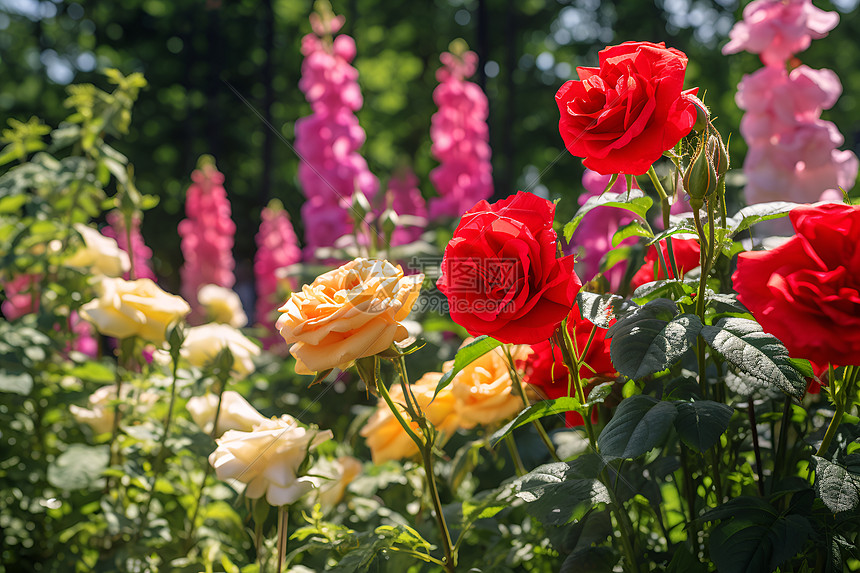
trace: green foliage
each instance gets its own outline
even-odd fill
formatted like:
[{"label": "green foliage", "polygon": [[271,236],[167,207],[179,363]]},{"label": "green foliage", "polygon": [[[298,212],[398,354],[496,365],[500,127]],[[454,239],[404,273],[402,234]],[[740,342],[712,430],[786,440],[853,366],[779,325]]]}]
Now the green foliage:
[{"label": "green foliage", "polygon": [[492,351],[503,344],[499,341],[487,336],[478,336],[472,341],[459,349],[454,359],[453,367],[449,370],[444,372],[437,385],[434,396],[451,383],[454,377],[468,365],[485,354]]},{"label": "green foliage", "polygon": [[597,443],[601,455],[608,458],[632,459],[644,454],[663,443],[668,436],[674,420],[678,412],[672,403],[659,401],[652,397],[643,395],[636,395],[623,400],[610,421],[600,434]]},{"label": "green foliage", "polygon": [[728,405],[713,401],[704,400],[691,402],[675,402],[678,414],[675,419],[674,424],[680,438],[688,447],[697,452],[704,452],[716,444],[728,428],[734,410]]},{"label": "green foliage", "polygon": [[603,462],[598,455],[584,455],[571,462],[562,462],[542,465],[515,481],[516,489],[516,496],[526,502],[528,512],[547,525],[562,525],[574,520],[580,519],[594,506],[599,503],[609,503],[610,499],[607,489],[598,479]]},{"label": "green foliage", "polygon": [[598,197],[591,197],[586,202],[577,212],[573,219],[564,226],[564,235],[566,240],[570,241],[577,228],[586,214],[595,208],[603,206],[619,208],[632,212],[644,220],[648,211],[653,204],[653,200],[649,197],[639,190],[632,189],[626,193],[604,193]]}]

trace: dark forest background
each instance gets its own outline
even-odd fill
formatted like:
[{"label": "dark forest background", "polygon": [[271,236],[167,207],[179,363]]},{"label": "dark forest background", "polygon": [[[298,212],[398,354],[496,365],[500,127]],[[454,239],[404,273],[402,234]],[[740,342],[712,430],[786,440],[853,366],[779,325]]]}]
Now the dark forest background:
[{"label": "dark forest background", "polygon": [[[135,106],[131,134],[115,145],[132,160],[140,191],[160,196],[162,202],[146,216],[144,235],[156,252],[158,273],[169,278],[181,263],[175,227],[183,215],[184,193],[200,154],[212,154],[224,175],[238,229],[235,249],[239,275],[249,272],[261,207],[276,197],[289,209],[301,237],[299,208],[303,199],[296,178],[298,159],[280,137],[292,143],[295,120],[311,112],[298,85],[302,60],[299,41],[310,29],[311,0],[97,0],[74,2],[39,0],[0,0],[0,121],[37,116],[54,126],[69,113],[63,104],[68,83],[91,82],[108,89],[100,69],[114,67],[125,73],[142,72],[150,83]],[[436,109],[432,100],[439,55],[454,38],[464,38],[481,59],[475,81],[483,86],[490,100],[490,127],[496,197],[526,188],[565,198],[559,220],[576,209],[574,198],[580,191],[581,161],[562,152],[554,93],[582,65],[596,65],[598,51],[606,45],[631,40],[662,41],[687,53],[690,58],[686,86],[700,86],[723,134],[732,133],[733,166],[740,166],[746,148],[737,133],[741,115],[733,100],[739,79],[762,65],[754,54],[720,55],[720,49],[745,3],[731,0],[432,0],[333,0],[334,11],[347,17],[343,31],[354,36],[359,51],[355,62],[365,103],[358,115],[368,139],[361,151],[383,185],[399,166],[410,165],[418,175],[424,196],[434,195],[427,173],[436,165],[430,154],[430,118]],[[860,61],[858,0],[821,1],[816,6],[841,12],[841,24],[825,39],[816,41],[799,59],[814,68],[831,67],[842,80],[844,91],[837,105],[823,116],[837,124],[855,153],[860,139]],[[228,87],[241,93],[274,128],[274,133]]]}]

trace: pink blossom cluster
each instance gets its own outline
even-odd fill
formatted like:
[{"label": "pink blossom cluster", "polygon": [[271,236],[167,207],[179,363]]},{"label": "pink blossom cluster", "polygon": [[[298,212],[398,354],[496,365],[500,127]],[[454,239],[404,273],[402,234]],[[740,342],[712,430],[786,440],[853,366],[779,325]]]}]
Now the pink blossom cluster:
[{"label": "pink blossom cluster", "polygon": [[398,215],[398,225],[392,235],[391,242],[392,246],[409,244],[418,240],[426,224],[426,220],[428,215],[425,201],[418,187],[418,179],[411,169],[403,169],[394,174],[389,181],[385,200],[390,203],[390,208]]},{"label": "pink blossom cluster", "polygon": [[302,51],[304,58],[299,86],[312,106],[312,115],[297,120],[295,130],[297,152],[303,160],[299,165],[298,176],[306,200],[302,208],[302,219],[305,225],[305,243],[311,257],[318,247],[331,246],[341,237],[350,233],[352,226],[349,210],[353,193],[357,188],[370,200],[380,188],[377,178],[369,171],[366,161],[357,151],[365,141],[365,133],[359,124],[354,112],[362,107],[363,101],[357,81],[358,72],[350,63],[356,55],[355,41],[344,33],[330,39],[343,25],[344,17],[313,13],[311,19],[313,32],[302,39]]},{"label": "pink blossom cluster", "polygon": [[816,70],[803,65],[787,70],[787,62],[795,53],[807,49],[812,38],[823,38],[839,21],[837,13],[823,11],[813,6],[810,0],[756,0],[745,8],[743,21],[737,23],[730,34],[732,40],[722,49],[726,54],[745,50],[760,54],[766,66],[742,79],[736,98],[739,107],[746,111],[739,128],[749,147],[744,167],[748,182],[745,192],[747,203],[787,200],[804,203],[842,198],[839,189],[850,189],[854,184],[858,169],[858,158],[851,152],[837,149],[845,141],[834,124],[820,118],[822,111],[834,105],[843,89],[835,72],[826,69]]},{"label": "pink blossom cluster", "polygon": [[[131,249],[127,241],[129,236],[126,230],[124,215],[116,210],[110,212],[107,216],[107,220],[110,226],[103,229],[103,234],[107,237],[115,239],[120,249],[128,253],[133,266],[134,279],[147,278],[155,281],[156,277],[150,265],[152,250],[145,243],[140,230],[140,219],[137,215],[132,218],[131,236]],[[124,279],[132,279],[131,272],[124,273]]]},{"label": "pink blossom cluster", "polygon": [[[261,212],[262,221],[256,237],[257,248],[254,265],[256,284],[256,320],[270,332],[270,336],[263,339],[264,346],[267,348],[280,339],[274,326],[277,314],[276,310],[284,301],[278,298],[279,285],[283,279],[279,277],[279,271],[300,262],[302,253],[288,214],[278,202],[273,202]],[[289,285],[291,291],[297,285]]]},{"label": "pink blossom cluster", "polygon": [[489,198],[493,192],[488,124],[488,99],[479,86],[465,79],[474,75],[479,57],[473,52],[467,51],[460,56],[445,51],[440,57],[443,65],[437,72],[437,79],[440,83],[434,91],[433,98],[439,109],[432,117],[431,122],[432,155],[441,164],[430,172],[430,179],[441,197],[430,199],[430,218],[449,217],[457,218],[481,200]]},{"label": "pink blossom cluster", "polygon": [[[612,238],[619,229],[633,220],[635,216],[628,211],[611,207],[602,206],[591,210],[583,218],[572,238],[567,250],[577,255],[577,274],[585,282],[592,280],[599,272],[601,259],[612,249]],[[610,174],[605,176],[586,168],[582,181],[585,191],[578,198],[579,205],[583,205],[590,198],[599,196],[603,193],[611,178]],[[627,265],[627,261],[622,261],[606,271],[604,275],[610,284],[612,291],[617,291],[621,284]],[[626,192],[626,180],[621,176],[608,192],[621,193]],[[636,237],[629,237],[618,246],[636,243]]]},{"label": "pink blossom cluster", "polygon": [[224,175],[217,170],[213,161],[201,161],[198,168],[192,174],[193,183],[187,191],[185,208],[187,218],[181,221],[178,226],[184,262],[181,272],[182,294],[192,307],[192,321],[204,315],[197,299],[198,290],[204,285],[209,284],[230,288],[235,284],[234,268],[235,262],[232,252],[236,227],[231,217],[231,208],[224,185]]},{"label": "pink blossom cluster", "polygon": [[39,295],[41,276],[37,274],[21,274],[2,284],[5,294],[6,299],[0,307],[6,320],[14,320],[23,316],[37,311],[39,307]]}]

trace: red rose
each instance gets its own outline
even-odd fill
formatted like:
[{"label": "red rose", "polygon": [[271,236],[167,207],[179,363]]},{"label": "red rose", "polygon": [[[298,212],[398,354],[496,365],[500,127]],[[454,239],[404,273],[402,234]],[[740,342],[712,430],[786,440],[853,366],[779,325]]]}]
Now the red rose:
[{"label": "red rose", "polygon": [[[571,380],[570,393],[568,393],[568,370],[563,361],[561,350],[557,345],[545,341],[531,346],[532,352],[526,360],[518,363],[518,367],[523,369],[525,382],[539,390],[548,400],[577,394]],[[586,354],[583,359],[585,364],[580,369],[579,373],[581,380],[589,380],[595,378],[612,378],[617,374],[610,358],[610,341],[605,338],[606,329],[598,328]],[[574,307],[568,317],[567,329],[580,352],[585,348],[593,327],[592,323],[582,319],[578,307]],[[567,427],[583,425],[582,417],[576,412],[566,412]],[[587,398],[591,389],[597,384],[589,384],[584,389]]]},{"label": "red rose", "polygon": [[[673,238],[672,243],[676,265],[682,278],[685,273],[700,266],[700,247],[697,239],[685,239]],[[657,280],[663,280],[667,278],[660,264],[656,248],[652,245],[646,254],[644,264],[631,279],[631,288],[635,289],[647,283]],[[672,272],[668,251],[665,241],[660,244],[670,278],[676,278]]]},{"label": "red rose", "polygon": [[554,204],[533,194],[520,192],[492,205],[483,200],[463,215],[452,239],[446,247],[442,264],[442,274],[437,283],[439,290],[448,297],[450,317],[473,335],[488,335],[505,343],[532,344],[549,338],[570,310],[581,284],[574,271],[573,256],[556,259],[557,237],[552,227],[555,208]]},{"label": "red rose", "polygon": [[794,208],[789,215],[796,233],[789,241],[770,251],[740,253],[738,266],[733,278],[739,301],[747,307],[766,331],[783,341],[791,356],[811,360],[819,376],[829,363],[837,366],[860,365],[860,206],[830,203]]},{"label": "red rose", "polygon": [[690,132],[695,123],[697,114],[691,98],[698,89],[682,91],[687,59],[682,52],[664,45],[645,42],[627,42],[617,46],[608,47],[599,53],[599,68],[577,68],[580,80],[569,80],[557,91],[556,98],[561,115],[559,129],[567,149],[571,154],[584,158],[584,166],[602,174],[622,174],[643,175],[658,158]]}]

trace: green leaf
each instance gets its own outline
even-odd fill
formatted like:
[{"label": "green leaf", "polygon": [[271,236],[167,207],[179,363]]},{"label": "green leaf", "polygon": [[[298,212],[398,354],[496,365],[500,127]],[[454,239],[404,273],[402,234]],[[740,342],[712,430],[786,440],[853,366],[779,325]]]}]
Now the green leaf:
[{"label": "green leaf", "polygon": [[655,299],[615,324],[607,331],[607,338],[611,337],[610,356],[613,364],[618,371],[632,379],[636,380],[671,367],[689,350],[694,346],[702,324],[697,316],[690,314],[677,315],[677,307],[673,302],[666,299]]},{"label": "green leaf", "polygon": [[587,200],[585,204],[580,207],[573,219],[564,226],[564,235],[567,241],[570,241],[576,229],[579,225],[586,214],[595,208],[602,206],[614,207],[624,209],[632,212],[644,219],[653,202],[651,198],[646,196],[641,190],[631,190],[627,193],[605,193],[598,197],[592,197]]},{"label": "green leaf", "polygon": [[17,213],[20,209],[28,200],[28,196],[25,194],[21,194],[17,195],[13,195],[0,198],[0,214],[4,214]]},{"label": "green leaf", "polygon": [[561,462],[542,465],[516,480],[514,484],[517,489],[516,496],[525,501],[527,511],[546,525],[561,525],[582,517],[597,503],[610,503],[609,490],[597,479],[603,463],[597,455],[583,455],[570,462]]},{"label": "green leaf", "polygon": [[80,365],[76,366],[68,371],[66,375],[89,381],[104,383],[116,381],[116,375],[114,371],[109,365],[91,360]]},{"label": "green leaf", "polygon": [[743,208],[732,217],[727,220],[726,224],[729,231],[729,236],[733,236],[757,223],[764,221],[783,217],[789,214],[791,210],[798,206],[798,203],[784,202],[780,201],[778,202],[760,203]]},{"label": "green leaf", "polygon": [[776,387],[792,397],[802,398],[805,393],[806,385],[803,376],[792,363],[785,346],[775,337],[762,331],[761,326],[753,320],[730,317],[721,319],[713,326],[704,326],[701,330],[701,336],[718,354],[744,374]]},{"label": "green leaf", "polygon": [[733,408],[723,403],[707,400],[691,402],[675,402],[678,414],[674,422],[675,427],[682,441],[694,451],[703,452],[709,449],[718,442],[720,437],[728,428],[733,412]]},{"label": "green leaf", "polygon": [[448,386],[456,375],[470,363],[503,344],[504,343],[484,335],[476,338],[470,343],[459,349],[455,357],[453,368],[443,374],[438,383],[434,394],[434,398],[443,389]]},{"label": "green leaf", "polygon": [[697,234],[693,218],[686,218],[676,222],[667,229],[662,231],[653,237],[647,244],[652,245],[664,240],[669,237],[682,233],[687,234]]},{"label": "green leaf", "polygon": [[711,530],[709,554],[720,573],[755,573],[774,570],[787,560],[802,550],[813,529],[806,517],[796,514],[782,515],[762,498],[738,497],[702,517],[704,521],[722,520]]},{"label": "green leaf", "polygon": [[31,392],[33,385],[33,378],[29,373],[23,372],[12,372],[4,369],[0,371],[0,392],[8,392],[26,396]]},{"label": "green leaf", "polygon": [[102,472],[106,469],[109,462],[110,453],[107,445],[99,446],[91,446],[80,444],[71,444],[69,448],[54,460],[48,468],[47,475],[48,482],[57,489],[68,490],[91,488],[99,484]]},{"label": "green leaf", "polygon": [[643,304],[649,300],[659,297],[668,298],[672,300],[677,300],[696,292],[698,285],[698,280],[686,279],[688,280],[668,279],[653,281],[642,285],[635,290],[632,297],[636,303]]},{"label": "green leaf", "polygon": [[517,416],[494,433],[490,438],[490,443],[494,446],[502,439],[509,434],[515,429],[531,422],[547,416],[564,414],[569,411],[582,411],[582,406],[576,398],[572,397],[563,397],[553,400],[541,401],[526,408],[520,412]]},{"label": "green leaf", "polygon": [[615,248],[619,246],[621,242],[630,237],[636,237],[653,238],[653,234],[650,229],[646,228],[639,219],[634,219],[634,220],[615,232],[612,238],[612,247]]},{"label": "green leaf", "polygon": [[620,316],[626,314],[630,309],[638,307],[633,303],[626,301],[623,297],[612,294],[607,294],[601,295],[594,293],[580,291],[577,295],[577,304],[582,318],[596,325],[600,328],[608,328],[611,322]]},{"label": "green leaf", "polygon": [[664,442],[677,415],[677,409],[673,403],[659,401],[652,397],[644,395],[635,395],[621,401],[613,417],[602,431],[597,441],[600,454],[605,457],[632,459],[644,454]]},{"label": "green leaf", "polygon": [[860,475],[852,472],[847,467],[840,464],[831,462],[821,457],[812,456],[815,466],[815,490],[816,494],[834,514],[855,509],[860,503]]}]

